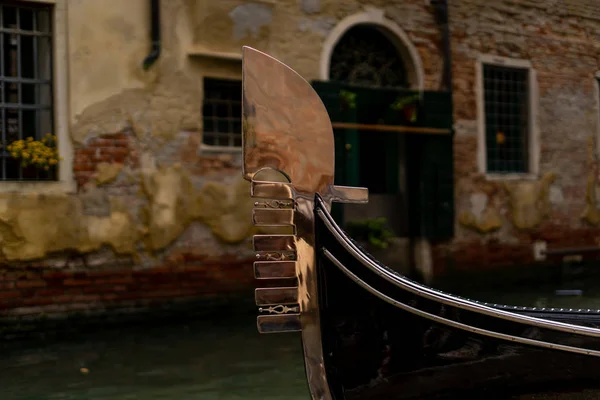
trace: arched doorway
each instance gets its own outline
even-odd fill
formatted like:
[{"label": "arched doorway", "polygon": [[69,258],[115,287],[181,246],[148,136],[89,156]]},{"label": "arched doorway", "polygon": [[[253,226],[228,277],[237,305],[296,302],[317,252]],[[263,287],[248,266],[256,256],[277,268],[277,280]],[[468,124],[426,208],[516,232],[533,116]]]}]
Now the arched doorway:
[{"label": "arched doorway", "polygon": [[389,39],[390,33],[385,34],[384,29],[371,24],[359,24],[348,29],[336,44],[332,51],[329,66],[329,79],[333,81],[340,81],[355,85],[364,85],[378,87],[391,87],[407,89],[411,86],[409,80],[405,63],[397,46]]},{"label": "arched doorway", "polygon": [[[345,206],[344,219],[346,223],[353,220],[366,220],[384,217],[396,237],[408,237],[406,174],[405,151],[406,143],[404,135],[382,131],[363,129],[355,133],[343,132],[347,136],[356,135],[357,175],[357,185],[369,188],[370,200],[368,205],[354,206]],[[408,89],[412,86],[405,61],[391,33],[384,28],[373,24],[362,23],[350,27],[340,38],[333,48],[329,65],[329,80],[349,85],[373,88]],[[381,107],[377,102],[362,101],[360,105],[362,113],[367,107]],[[372,96],[377,96],[377,92],[373,92]]]},{"label": "arched doorway", "polygon": [[441,240],[454,236],[454,199],[452,133],[452,92],[426,91],[424,87],[424,74],[419,53],[406,34],[398,25],[385,17],[383,10],[369,7],[366,11],[346,18],[333,28],[323,44],[320,67],[320,79],[311,82],[329,112],[335,135],[335,184],[340,185],[369,187],[369,205],[334,204],[332,212],[337,221],[347,228],[350,221],[371,220],[378,217],[385,217],[397,238],[385,252],[396,259],[390,260],[370,249],[376,257],[391,267],[405,273],[414,264],[423,276],[430,276],[431,255],[428,246],[429,240]]}]

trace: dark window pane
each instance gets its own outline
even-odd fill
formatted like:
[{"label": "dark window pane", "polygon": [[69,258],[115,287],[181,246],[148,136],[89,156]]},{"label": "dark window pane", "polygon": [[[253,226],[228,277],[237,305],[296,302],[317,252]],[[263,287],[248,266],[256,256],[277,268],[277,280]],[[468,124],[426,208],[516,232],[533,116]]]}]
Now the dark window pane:
[{"label": "dark window pane", "polygon": [[241,81],[206,78],[204,80],[204,91],[203,114],[204,128],[203,143],[208,145],[227,146],[241,146]]},{"label": "dark window pane", "polygon": [[483,69],[485,112],[487,167],[488,172],[499,173],[522,173],[528,171],[529,105],[528,80],[528,69],[512,68],[488,65],[484,65]]}]

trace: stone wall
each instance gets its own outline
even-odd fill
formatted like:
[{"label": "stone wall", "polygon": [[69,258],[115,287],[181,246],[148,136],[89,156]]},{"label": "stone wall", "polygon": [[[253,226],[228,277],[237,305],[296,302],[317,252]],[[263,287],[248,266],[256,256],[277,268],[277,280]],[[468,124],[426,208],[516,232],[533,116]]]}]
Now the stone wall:
[{"label": "stone wall", "polygon": [[390,3],[383,0],[364,1],[306,0],[301,1],[173,0],[161,1],[161,57],[146,71],[141,64],[150,50],[148,0],[100,0],[74,1],[58,0],[58,9],[67,11],[56,30],[65,36],[57,39],[59,56],[65,54],[68,67],[67,82],[57,82],[56,91],[68,99],[68,107],[57,107],[56,114],[69,122],[64,132],[55,132],[61,141],[69,141],[73,150],[61,155],[72,169],[74,182],[67,182],[72,191],[49,190],[40,185],[23,185],[23,190],[0,192],[0,317],[136,307],[177,298],[203,298],[208,294],[228,294],[253,287],[251,236],[256,230],[251,226],[249,184],[241,179],[241,152],[206,150],[202,145],[203,77],[241,79],[241,45],[251,45],[285,62],[309,80],[320,79],[321,50],[329,34],[340,21],[357,13],[368,12],[380,18],[384,15],[404,29],[422,57],[426,88],[438,88],[441,72],[439,33],[429,6],[419,0]]},{"label": "stone wall", "polygon": [[[62,155],[72,161],[75,183],[73,192],[20,191],[0,195],[0,315],[70,310],[69,302],[76,308],[107,309],[122,301],[124,308],[133,300],[202,297],[208,292],[227,293],[252,286],[251,207],[248,184],[240,179],[240,153],[207,151],[202,145],[202,119],[203,77],[241,79],[240,47],[247,43],[285,62],[309,80],[321,78],[322,49],[337,26],[361,13],[403,29],[422,60],[424,89],[440,89],[443,65],[443,39],[432,7],[422,0],[385,1],[272,0],[170,0],[161,2],[162,53],[157,63],[145,71],[141,63],[149,51],[149,12],[147,0],[110,0],[58,1],[66,5],[68,79],[66,91],[70,106],[55,112],[67,116],[69,127],[58,139],[71,141],[74,153]],[[434,243],[432,256],[436,273],[442,274],[455,264],[467,269],[481,269],[483,265],[531,262],[533,241],[543,240],[553,245],[595,244],[600,214],[596,200],[596,180],[589,146],[595,147],[598,109],[594,89],[599,53],[600,11],[593,0],[573,2],[461,0],[450,4],[456,130],[455,145],[457,236],[451,243]],[[482,53],[530,60],[538,73],[541,145],[540,178],[529,181],[490,181],[477,172],[477,123],[475,93],[475,60]]]},{"label": "stone wall", "polygon": [[[526,265],[534,262],[533,244],[537,241],[545,242],[548,248],[595,246],[600,244],[597,192],[598,188],[597,160],[594,156],[597,146],[599,111],[595,75],[600,69],[600,3],[589,0],[581,0],[569,2],[553,1],[502,0],[492,2],[480,0],[450,2],[455,114],[456,238],[451,244],[437,244],[433,252],[437,275],[454,268],[477,270],[502,265]],[[540,150],[539,176],[529,180],[490,180],[478,172],[477,155],[476,59],[481,54],[529,60],[536,72],[539,88],[539,113],[538,118]],[[589,253],[585,257],[599,258],[597,254]]]}]

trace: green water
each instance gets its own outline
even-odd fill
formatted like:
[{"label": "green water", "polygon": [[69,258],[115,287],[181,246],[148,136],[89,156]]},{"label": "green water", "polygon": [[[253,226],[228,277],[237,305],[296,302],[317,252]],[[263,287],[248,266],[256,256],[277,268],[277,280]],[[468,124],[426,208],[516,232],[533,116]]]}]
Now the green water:
[{"label": "green water", "polygon": [[[309,398],[304,373],[299,334],[260,335],[256,332],[254,315],[215,319],[198,319],[194,321],[171,323],[158,322],[139,328],[132,326],[99,330],[41,342],[18,344],[11,342],[0,343],[0,400],[129,400],[138,399],[191,400],[200,399],[255,400],[276,399],[297,400]],[[563,284],[537,285],[493,291],[476,288],[462,294],[480,300],[509,304],[547,307],[600,308],[600,282],[573,282]],[[557,296],[554,289],[583,289],[581,296]],[[82,373],[82,368],[87,369],[88,373]]]},{"label": "green water", "polygon": [[[74,340],[49,342],[43,345],[25,346],[3,345],[0,361],[1,400],[124,400],[143,399],[196,400],[275,399],[304,400],[308,398],[308,390],[305,381],[299,334],[260,335],[256,332],[254,316],[249,316],[227,321],[207,320],[174,325],[113,330],[85,334]],[[88,374],[82,373],[82,368],[87,368]]]}]

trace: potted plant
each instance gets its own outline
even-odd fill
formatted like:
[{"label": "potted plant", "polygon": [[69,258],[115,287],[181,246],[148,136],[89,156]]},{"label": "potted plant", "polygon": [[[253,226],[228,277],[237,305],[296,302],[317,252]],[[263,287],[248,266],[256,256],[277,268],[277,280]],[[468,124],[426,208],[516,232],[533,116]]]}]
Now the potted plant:
[{"label": "potted plant", "polygon": [[367,248],[376,249],[387,249],[389,246],[390,240],[393,236],[393,232],[387,227],[387,220],[384,218],[372,218],[374,219],[369,219],[350,221],[346,224],[346,230],[349,235]]},{"label": "potted plant", "polygon": [[13,159],[19,160],[21,165],[26,171],[32,169],[39,171],[47,171],[51,172],[56,169],[60,159],[56,143],[56,136],[48,133],[40,140],[36,140],[32,137],[11,142],[6,148]]}]

